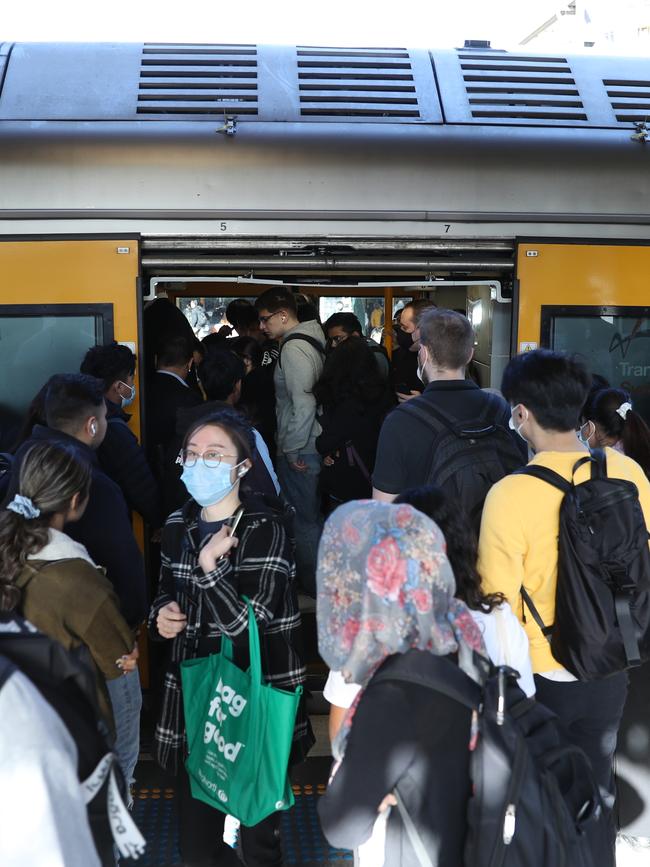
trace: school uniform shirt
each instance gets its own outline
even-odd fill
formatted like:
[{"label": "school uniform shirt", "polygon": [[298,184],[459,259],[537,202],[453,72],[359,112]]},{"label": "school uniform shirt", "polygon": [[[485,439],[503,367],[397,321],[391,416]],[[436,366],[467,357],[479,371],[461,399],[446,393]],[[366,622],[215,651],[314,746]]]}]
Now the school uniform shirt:
[{"label": "school uniform shirt", "polygon": [[[171,646],[170,662],[165,674],[160,716],[155,730],[156,756],[161,767],[176,772],[185,758],[186,741],[179,665],[183,661],[219,651],[221,636],[225,635],[233,642],[234,662],[245,671],[249,665],[248,642],[248,610],[243,595],[250,599],[260,631],[262,669],[267,682],[276,687],[293,691],[305,682],[306,670],[298,651],[302,644],[300,613],[298,609],[292,546],[285,528],[287,518],[279,501],[265,499],[248,502],[236,533],[240,543],[229,556],[217,561],[213,570],[205,573],[197,561],[204,541],[199,526],[200,506],[193,500],[169,517],[163,530],[159,588],[149,616],[149,633],[153,640],[164,641],[156,626],[157,612],[171,601],[176,601],[187,618],[186,628],[169,642]],[[297,717],[291,762],[302,760],[313,743],[313,733],[302,701]]]},{"label": "school uniform shirt", "polygon": [[[529,639],[533,671],[537,674],[550,674],[551,679],[575,680],[554,658],[549,644],[529,612],[523,608],[520,592],[522,585],[530,595],[545,624],[554,624],[558,560],[559,514],[564,493],[544,481],[525,475],[514,474],[504,478],[494,485],[488,494],[483,511],[479,543],[479,571],[483,578],[484,592],[502,592],[525,629]],[[633,482],[637,487],[646,524],[650,527],[650,483],[637,463],[613,449],[605,448],[608,476]],[[543,451],[530,460],[530,465],[547,467],[570,481],[574,463],[587,455],[586,451],[577,449],[571,452]],[[574,477],[577,483],[587,481],[590,476],[589,466],[581,466]]]}]

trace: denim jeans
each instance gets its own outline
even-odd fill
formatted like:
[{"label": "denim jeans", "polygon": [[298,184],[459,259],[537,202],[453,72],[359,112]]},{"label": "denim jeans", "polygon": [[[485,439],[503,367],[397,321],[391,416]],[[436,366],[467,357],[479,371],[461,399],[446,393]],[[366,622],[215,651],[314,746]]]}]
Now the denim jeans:
[{"label": "denim jeans", "polygon": [[317,553],[323,522],[320,505],[319,484],[319,477],[321,469],[321,457],[317,454],[304,454],[299,456],[307,465],[307,470],[302,472],[292,469],[285,455],[278,456],[277,472],[282,490],[286,498],[296,511],[295,522],[296,550],[296,565],[298,581],[303,591],[312,597],[316,596],[316,565]]},{"label": "denim jeans", "polygon": [[114,750],[115,755],[129,789],[128,798],[131,806],[130,786],[134,781],[134,772],[139,757],[140,737],[140,715],[142,704],[142,696],[138,668],[132,672],[118,677],[107,682],[108,690],[113,712],[116,734],[116,740]]}]

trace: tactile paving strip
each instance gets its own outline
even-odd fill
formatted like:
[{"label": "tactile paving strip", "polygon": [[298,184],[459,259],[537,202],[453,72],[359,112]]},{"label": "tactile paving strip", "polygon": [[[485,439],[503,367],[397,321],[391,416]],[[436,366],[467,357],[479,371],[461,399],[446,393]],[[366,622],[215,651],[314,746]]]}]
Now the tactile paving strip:
[{"label": "tactile paving strip", "polygon": [[[320,829],[316,808],[318,796],[324,793],[326,785],[304,783],[293,787],[296,800],[295,806],[283,815],[282,826],[283,848],[285,864],[295,867],[324,867],[353,862],[352,852],[333,849],[325,840]],[[173,787],[150,787],[135,788],[133,814],[136,823],[147,841],[146,854],[136,862],[129,859],[119,862],[127,867],[183,867],[178,848],[178,836],[174,800],[175,796]]]},{"label": "tactile paving strip", "polygon": [[321,831],[317,813],[317,798],[325,792],[325,784],[314,785],[306,783],[302,785],[294,785],[295,807],[283,814],[282,829],[284,859],[287,865],[335,865],[353,861],[353,854],[348,851],[333,849],[324,838]]}]

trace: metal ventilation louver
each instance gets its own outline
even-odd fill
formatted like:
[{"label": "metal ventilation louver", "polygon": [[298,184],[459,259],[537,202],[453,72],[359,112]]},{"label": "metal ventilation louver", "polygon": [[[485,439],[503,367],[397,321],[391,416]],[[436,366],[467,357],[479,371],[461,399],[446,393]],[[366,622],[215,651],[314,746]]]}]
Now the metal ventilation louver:
[{"label": "metal ventilation louver", "polygon": [[297,60],[301,117],[312,117],[356,119],[404,120],[421,118],[415,77],[408,49],[385,49],[297,47]]},{"label": "metal ventilation louver", "polygon": [[614,79],[604,79],[603,81],[615,115],[618,122],[638,123],[650,120],[650,81]]},{"label": "metal ventilation louver", "polygon": [[212,120],[225,115],[258,115],[258,70],[256,45],[178,44],[145,44],[142,57],[139,86],[137,115],[199,119],[204,118]]},{"label": "metal ventilation louver", "polygon": [[472,118],[508,122],[527,120],[534,122],[587,122],[587,116],[569,65],[565,58],[506,54],[498,52],[481,53],[460,51],[458,55]]}]

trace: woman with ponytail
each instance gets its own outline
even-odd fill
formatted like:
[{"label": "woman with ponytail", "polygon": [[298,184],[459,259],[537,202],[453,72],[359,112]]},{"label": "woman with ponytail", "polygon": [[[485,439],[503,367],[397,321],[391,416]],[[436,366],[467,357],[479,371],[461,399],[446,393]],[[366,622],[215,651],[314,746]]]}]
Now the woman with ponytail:
[{"label": "woman with ponytail", "polygon": [[583,411],[583,424],[581,430],[582,438],[592,448],[603,448],[609,445],[636,461],[642,468],[646,475],[650,478],[650,430],[641,416],[634,411],[630,395],[624,389],[606,388],[590,392]]},{"label": "woman with ponytail", "polygon": [[82,463],[73,450],[63,444],[39,443],[30,448],[22,462],[17,493],[0,514],[0,610],[18,612],[44,633],[69,649],[86,645],[96,667],[100,706],[110,722],[111,716],[105,684],[135,669],[137,655],[132,632],[123,618],[111,585],[91,559],[84,547],[64,533],[65,525],[80,519],[87,505],[91,478],[90,466]]}]

